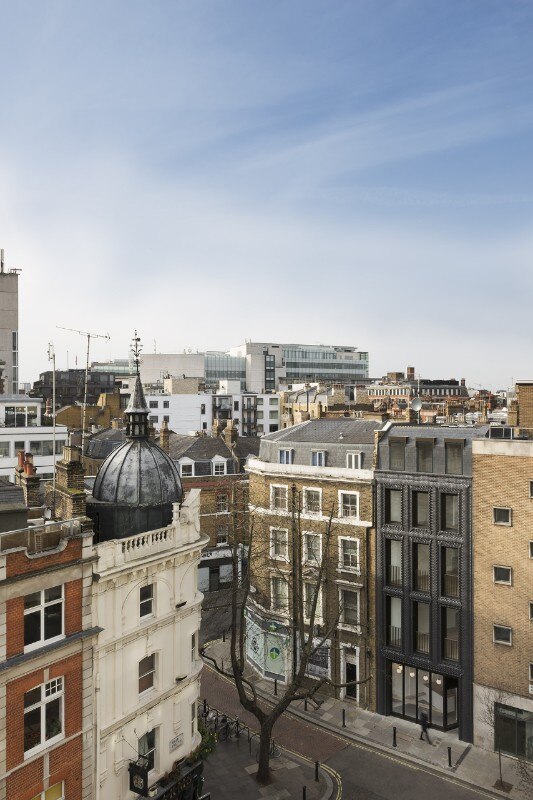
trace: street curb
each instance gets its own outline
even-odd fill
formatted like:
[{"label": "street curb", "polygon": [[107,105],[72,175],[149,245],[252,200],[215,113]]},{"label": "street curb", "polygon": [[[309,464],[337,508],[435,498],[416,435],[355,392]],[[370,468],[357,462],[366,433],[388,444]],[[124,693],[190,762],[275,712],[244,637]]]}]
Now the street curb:
[{"label": "street curb", "polygon": [[[409,764],[419,767],[430,773],[440,777],[444,777],[466,788],[484,792],[486,796],[500,800],[505,797],[509,800],[510,795],[472,782],[459,776],[452,770],[446,769],[408,754],[367,739],[346,729],[340,730],[335,726],[321,719],[317,719],[295,708],[288,708],[287,713],[309,724],[313,724],[339,737],[356,743],[369,749],[396,759],[400,762],[404,761]],[[256,686],[257,695],[264,701],[272,704],[273,700]],[[204,661],[205,667],[212,670],[215,674],[219,674],[212,666]],[[204,645],[204,649],[221,639],[211,640]]]},{"label": "street curb", "polygon": [[[326,782],[326,790],[318,800],[332,800],[335,788],[329,771],[335,772],[329,765],[327,770],[322,767],[321,774]],[[310,764],[314,766],[314,762],[303,756],[280,745],[280,749],[290,758],[303,764]]]}]

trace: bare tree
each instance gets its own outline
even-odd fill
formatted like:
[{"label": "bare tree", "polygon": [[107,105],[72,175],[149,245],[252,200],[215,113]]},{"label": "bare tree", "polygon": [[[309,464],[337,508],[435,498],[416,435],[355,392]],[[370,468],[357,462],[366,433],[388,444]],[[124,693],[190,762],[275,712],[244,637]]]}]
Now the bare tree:
[{"label": "bare tree", "polygon": [[[230,670],[204,653],[204,657],[211,662],[218,672],[232,678],[236,687],[241,705],[257,719],[260,730],[257,781],[268,784],[270,777],[270,757],[272,733],[277,721],[293,702],[307,699],[317,704],[317,694],[328,685],[338,689],[366,683],[372,679],[372,673],[359,681],[336,683],[328,677],[309,679],[308,669],[316,653],[332,638],[343,612],[341,601],[328,613],[322,606],[326,599],[325,589],[333,569],[332,544],[333,530],[333,508],[328,516],[320,557],[311,563],[304,560],[300,513],[300,500],[298,491],[293,485],[291,503],[291,535],[286,547],[291,556],[278,566],[270,560],[270,541],[254,513],[250,517],[247,535],[242,538],[235,536],[232,544],[233,562],[231,612]],[[245,614],[250,595],[263,597],[268,604],[267,592],[251,583],[269,583],[273,576],[286,581],[287,593],[286,615],[290,621],[290,640],[291,670],[280,696],[276,697],[272,706],[261,703],[254,682],[245,676],[246,662],[246,623]],[[244,549],[247,555],[244,565],[239,555]],[[270,610],[278,611],[270,599]]]},{"label": "bare tree", "polygon": [[[510,705],[511,696],[502,689],[491,689],[487,687],[481,690],[479,696],[480,700],[478,718],[492,731],[499,758],[499,788],[504,789],[502,770],[501,735],[497,720],[497,705]],[[521,788],[530,796],[533,792],[533,749],[533,745],[526,742],[525,747],[528,758],[517,754],[515,761]]]}]

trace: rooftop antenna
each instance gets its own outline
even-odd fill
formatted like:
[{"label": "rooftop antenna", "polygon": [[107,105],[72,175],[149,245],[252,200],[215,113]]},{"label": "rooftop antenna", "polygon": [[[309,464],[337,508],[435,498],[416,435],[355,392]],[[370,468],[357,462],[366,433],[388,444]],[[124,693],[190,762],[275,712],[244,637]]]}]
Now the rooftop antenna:
[{"label": "rooftop antenna", "polygon": [[4,273],[4,248],[0,249],[0,272],[3,273]]},{"label": "rooftop antenna", "polygon": [[56,496],[56,361],[54,345],[51,341],[48,345],[48,360],[52,362],[52,414],[53,436],[53,483],[52,506],[52,515],[55,520]]},{"label": "rooftop antenna", "polygon": [[56,326],[57,328],[68,331],[77,333],[80,335],[87,337],[87,343],[86,366],[85,372],[84,395],[82,410],[82,444],[81,451],[83,457],[85,441],[85,430],[86,408],[87,402],[88,380],[89,364],[90,342],[91,338],[102,338],[109,342],[110,338],[109,334],[104,335],[100,334],[92,333],[76,329],[73,329],[62,326]]}]

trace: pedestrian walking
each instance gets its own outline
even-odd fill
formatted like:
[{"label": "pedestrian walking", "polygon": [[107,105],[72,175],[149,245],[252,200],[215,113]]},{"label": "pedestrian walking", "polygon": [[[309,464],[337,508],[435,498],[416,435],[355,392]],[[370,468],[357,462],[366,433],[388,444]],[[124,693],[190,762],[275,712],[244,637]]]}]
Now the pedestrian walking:
[{"label": "pedestrian walking", "polygon": [[421,710],[419,715],[420,725],[421,727],[420,740],[423,740],[424,733],[426,737],[429,744],[432,744],[428,734],[429,720],[428,716],[425,710]]}]

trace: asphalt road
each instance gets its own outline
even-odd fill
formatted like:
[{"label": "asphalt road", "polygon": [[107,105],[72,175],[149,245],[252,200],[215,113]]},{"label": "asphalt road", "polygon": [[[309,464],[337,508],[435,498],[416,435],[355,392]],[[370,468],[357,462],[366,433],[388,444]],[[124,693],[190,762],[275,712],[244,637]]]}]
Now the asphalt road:
[{"label": "asphalt road", "polygon": [[[275,725],[274,736],[277,743],[312,760],[327,764],[340,775],[342,786],[342,800],[479,800],[484,797],[493,797],[478,789],[470,789],[453,782],[453,776],[448,779],[425,770],[424,766],[412,766],[402,761],[394,755],[382,754],[363,745],[356,745],[315,725],[310,724],[289,715],[283,715]],[[202,673],[202,695],[210,704],[231,717],[237,716],[254,730],[258,729],[257,720],[240,706],[235,688],[231,683],[206,667]]]}]

